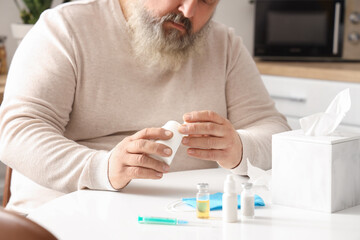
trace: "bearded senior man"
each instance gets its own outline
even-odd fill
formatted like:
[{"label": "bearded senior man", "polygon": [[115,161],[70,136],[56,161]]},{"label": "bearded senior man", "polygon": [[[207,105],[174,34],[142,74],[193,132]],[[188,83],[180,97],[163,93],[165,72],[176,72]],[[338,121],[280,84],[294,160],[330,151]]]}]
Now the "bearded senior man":
[{"label": "bearded senior man", "polygon": [[[0,159],[14,170],[9,208],[25,213],[45,202],[67,193],[81,189],[118,190],[125,187],[132,179],[159,179],[169,171],[209,168],[220,166],[239,174],[247,174],[247,158],[256,166],[266,169],[271,168],[271,134],[289,129],[284,117],[277,112],[262,82],[255,65],[240,39],[228,28],[211,20],[219,0],[86,0],[63,5],[45,12],[20,45],[14,57],[8,77],[4,101],[1,107],[1,129]],[[170,156],[172,149],[152,141],[156,139],[169,140],[174,133],[160,128],[167,120],[186,121],[178,130],[185,135],[171,167],[149,156],[153,155]]]}]

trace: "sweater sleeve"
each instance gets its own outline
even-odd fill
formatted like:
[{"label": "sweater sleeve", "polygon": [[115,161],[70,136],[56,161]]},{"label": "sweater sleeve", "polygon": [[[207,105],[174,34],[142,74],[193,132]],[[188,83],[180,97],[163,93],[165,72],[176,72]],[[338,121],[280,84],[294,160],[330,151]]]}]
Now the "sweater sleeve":
[{"label": "sweater sleeve", "polygon": [[243,143],[243,157],[241,163],[231,171],[237,174],[247,175],[247,158],[255,166],[264,169],[271,169],[271,138],[273,134],[280,132],[286,131],[290,129],[286,121],[285,117],[276,110],[274,102],[270,97],[263,83],[260,75],[252,58],[242,43],[240,37],[235,37],[231,30],[228,38],[229,44],[227,66],[227,75],[226,92],[228,117],[237,131]]},{"label": "sweater sleeve", "polygon": [[108,179],[108,163],[109,153],[105,151],[94,150],[79,144],[63,135],[71,114],[78,79],[81,73],[77,61],[76,43],[72,36],[71,28],[61,14],[50,10],[43,13],[39,21],[22,41],[13,59],[9,73],[5,91],[4,101],[1,106],[0,117],[0,159],[9,166],[40,185],[65,193],[85,188],[96,189],[113,190]]}]

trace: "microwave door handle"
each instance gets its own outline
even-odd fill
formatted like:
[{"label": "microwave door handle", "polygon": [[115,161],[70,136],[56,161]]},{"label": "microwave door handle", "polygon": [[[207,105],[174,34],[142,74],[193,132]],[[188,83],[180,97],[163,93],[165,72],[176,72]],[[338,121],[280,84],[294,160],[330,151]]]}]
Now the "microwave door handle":
[{"label": "microwave door handle", "polygon": [[341,5],[338,1],[335,5],[335,12],[334,27],[333,44],[333,55],[337,55],[338,54],[339,40],[340,36],[339,33],[340,19]]}]

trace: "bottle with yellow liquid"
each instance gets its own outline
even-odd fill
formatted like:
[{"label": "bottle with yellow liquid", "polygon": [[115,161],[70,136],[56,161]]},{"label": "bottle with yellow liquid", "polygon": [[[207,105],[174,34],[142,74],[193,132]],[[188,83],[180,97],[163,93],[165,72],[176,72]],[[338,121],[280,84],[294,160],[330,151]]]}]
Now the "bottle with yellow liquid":
[{"label": "bottle with yellow liquid", "polygon": [[198,183],[197,186],[198,192],[196,196],[196,208],[197,216],[198,218],[207,219],[210,217],[210,200],[209,187],[208,183]]}]

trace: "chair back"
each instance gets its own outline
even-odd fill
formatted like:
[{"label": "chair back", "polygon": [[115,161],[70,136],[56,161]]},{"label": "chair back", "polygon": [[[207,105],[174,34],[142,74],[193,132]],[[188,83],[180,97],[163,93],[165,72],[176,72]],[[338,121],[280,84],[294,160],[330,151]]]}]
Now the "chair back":
[{"label": "chair back", "polygon": [[3,205],[4,209],[9,201],[11,195],[10,186],[11,184],[12,168],[11,168],[7,166],[6,170],[5,181],[3,195],[3,200],[2,207]]},{"label": "chair back", "polygon": [[58,239],[47,230],[36,223],[25,217],[15,213],[0,208],[0,234],[1,232],[0,238],[10,240],[24,239],[31,240],[53,240]]}]

